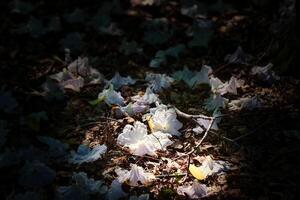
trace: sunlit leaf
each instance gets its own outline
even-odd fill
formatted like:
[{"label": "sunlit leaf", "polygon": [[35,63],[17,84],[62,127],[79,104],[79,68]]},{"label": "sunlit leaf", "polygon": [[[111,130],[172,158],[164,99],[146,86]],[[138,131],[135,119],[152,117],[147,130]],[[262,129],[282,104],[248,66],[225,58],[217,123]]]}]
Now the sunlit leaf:
[{"label": "sunlit leaf", "polygon": [[192,164],[190,164],[189,169],[190,173],[196,178],[199,180],[202,180],[206,178],[206,174],[201,170],[199,168]]},{"label": "sunlit leaf", "polygon": [[213,160],[210,156],[206,156],[200,167],[196,167],[195,165],[191,164],[190,163],[189,170],[193,176],[199,180],[204,180],[207,176],[211,176],[211,175],[220,173],[224,171],[228,170],[229,167],[227,163],[223,161],[215,160]]}]

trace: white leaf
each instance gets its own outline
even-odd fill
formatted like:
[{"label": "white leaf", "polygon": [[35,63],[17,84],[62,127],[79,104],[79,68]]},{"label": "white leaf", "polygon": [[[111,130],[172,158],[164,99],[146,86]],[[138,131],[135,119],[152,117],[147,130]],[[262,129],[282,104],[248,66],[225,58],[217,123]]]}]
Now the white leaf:
[{"label": "white leaf", "polygon": [[160,108],[156,110],[150,120],[151,128],[153,132],[160,131],[165,132],[163,133],[168,133],[172,135],[180,136],[182,134],[178,131],[181,127],[182,129],[182,123],[178,121],[176,117],[177,117],[176,113],[174,109],[168,109]]},{"label": "white leaf", "polygon": [[104,90],[100,93],[99,92],[98,99],[104,99],[104,100],[108,105],[112,105],[112,104],[116,105],[120,105],[120,106],[124,105],[124,99],[121,95],[120,92],[118,92],[114,91],[112,84],[111,86],[110,84],[109,88]]},{"label": "white leaf", "polygon": [[136,165],[137,164],[133,164],[131,165],[131,169],[130,171],[118,168],[115,171],[118,176],[118,180],[121,184],[122,183],[126,181],[129,181],[129,185],[133,186],[137,186],[141,185],[139,183],[146,185],[148,184],[155,179],[155,178],[154,174],[146,172],[145,172],[143,168]]},{"label": "white leaf", "polygon": [[204,197],[207,196],[207,189],[205,185],[204,184],[200,184],[199,182],[195,180],[192,185],[186,186],[179,186],[177,189],[177,193],[180,195],[188,195],[189,199],[199,199]]}]

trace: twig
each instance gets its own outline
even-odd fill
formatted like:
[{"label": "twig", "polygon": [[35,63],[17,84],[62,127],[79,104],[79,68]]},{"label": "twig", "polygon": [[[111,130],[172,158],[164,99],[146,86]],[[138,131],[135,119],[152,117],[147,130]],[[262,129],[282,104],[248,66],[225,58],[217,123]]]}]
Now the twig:
[{"label": "twig", "polygon": [[189,156],[188,161],[188,167],[190,163],[190,156],[195,150],[196,152],[196,148],[197,150],[201,144],[207,136],[209,131],[210,131],[211,128],[215,120],[215,119],[213,116],[203,136],[199,142],[196,146],[197,147],[195,147],[189,152],[186,154]]},{"label": "twig", "polygon": [[176,174],[172,174],[160,175],[155,176],[156,178],[160,178],[173,177],[184,176],[188,174],[186,173],[180,173]]},{"label": "twig", "polygon": [[200,118],[210,120],[214,117],[210,117],[203,115],[199,114],[201,115],[193,115],[187,114],[181,111],[175,107],[173,106],[174,109],[177,115],[181,117],[189,119],[196,118]]}]

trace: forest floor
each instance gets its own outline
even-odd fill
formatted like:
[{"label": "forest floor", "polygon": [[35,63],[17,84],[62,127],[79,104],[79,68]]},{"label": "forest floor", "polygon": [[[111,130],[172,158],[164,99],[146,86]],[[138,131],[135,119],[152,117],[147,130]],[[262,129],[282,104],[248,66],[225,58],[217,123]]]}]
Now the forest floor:
[{"label": "forest floor", "polygon": [[[80,1],[71,3],[55,2],[14,1],[0,6],[4,10],[0,15],[1,22],[0,55],[1,78],[0,103],[0,199],[119,199],[136,198],[143,194],[149,194],[149,199],[185,199],[192,196],[205,199],[295,199],[300,174],[297,168],[300,152],[299,78],[296,74],[296,48],[298,41],[294,27],[295,8],[292,1],[283,1],[269,5],[259,6],[251,1],[238,5],[217,1],[213,3],[190,1],[196,4],[187,4],[176,1],[161,1],[148,6],[140,3],[153,1],[121,1],[93,1],[88,5]],[[150,109],[159,107],[157,103],[166,105],[177,114],[176,119],[183,125],[178,129],[181,135],[168,138],[173,142],[164,150],[158,150],[155,155],[135,155],[131,149],[121,145],[118,136],[125,132],[124,126],[135,125],[138,120],[146,125],[148,133],[154,132],[151,118],[144,117]],[[141,113],[128,110],[120,115],[122,106],[108,102],[109,97],[99,100],[98,94],[106,90],[111,83],[123,98],[121,104],[135,103],[134,96],[145,94],[147,87],[162,86],[152,95],[157,95],[157,102],[149,102]],[[116,169],[129,170],[137,164],[156,178],[144,184],[133,185],[130,180],[121,182],[119,188],[112,188],[112,182],[120,177]],[[219,172],[200,179],[192,174],[189,165],[201,166],[206,156],[226,164]],[[105,145],[108,149],[94,160],[77,164],[70,162],[79,145],[85,145],[92,149],[98,145]],[[202,123],[202,133],[195,134],[194,128],[198,125],[196,121],[199,117],[190,117],[201,114],[210,117],[218,111],[222,115],[213,119],[218,122],[218,129]],[[117,71],[123,77],[129,76],[135,81],[128,83],[110,81]],[[224,93],[211,82],[217,79],[222,81],[222,87],[234,87],[234,91],[227,88]],[[85,172],[90,180],[74,180],[74,172]],[[151,74],[166,74],[157,82],[144,78]],[[196,180],[207,189],[204,193],[192,187]],[[70,73],[70,82],[66,83],[63,77],[58,77],[64,73]],[[185,194],[179,191],[183,186],[195,194]],[[211,66],[211,71],[202,74],[203,66]],[[96,80],[91,75],[91,69],[97,69]],[[174,107],[184,112],[188,117],[174,111]],[[215,95],[221,98],[215,102],[209,98]],[[234,86],[230,85],[232,76],[237,80]],[[206,82],[196,74],[206,75]],[[242,103],[241,98],[248,99],[247,103]],[[39,136],[47,136],[46,142]],[[112,102],[120,97],[116,94]],[[196,76],[195,82],[190,81]]]}]

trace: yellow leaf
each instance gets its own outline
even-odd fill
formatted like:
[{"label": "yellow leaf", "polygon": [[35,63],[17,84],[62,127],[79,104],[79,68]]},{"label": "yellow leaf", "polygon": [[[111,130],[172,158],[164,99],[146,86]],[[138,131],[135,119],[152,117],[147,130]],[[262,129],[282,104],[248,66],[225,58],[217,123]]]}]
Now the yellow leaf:
[{"label": "yellow leaf", "polygon": [[148,118],[146,119],[148,123],[150,129],[153,133],[153,125],[154,127],[152,117],[148,116],[150,117],[146,117]]},{"label": "yellow leaf", "polygon": [[190,164],[189,169],[190,173],[197,179],[200,180],[204,180],[206,178],[206,174],[198,167],[194,166],[196,165]]}]

